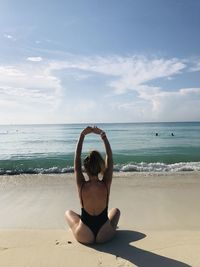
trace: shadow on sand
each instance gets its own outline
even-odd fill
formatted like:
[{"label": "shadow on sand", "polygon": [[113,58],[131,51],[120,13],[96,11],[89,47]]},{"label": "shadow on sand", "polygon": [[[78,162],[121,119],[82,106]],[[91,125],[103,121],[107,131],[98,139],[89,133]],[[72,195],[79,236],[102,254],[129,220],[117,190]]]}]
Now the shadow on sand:
[{"label": "shadow on sand", "polygon": [[107,243],[103,244],[97,244],[90,247],[92,248],[99,251],[111,254],[115,256],[117,261],[120,257],[121,258],[128,261],[137,266],[142,267],[191,267],[191,266],[182,262],[169,258],[141,249],[136,247],[131,244],[132,242],[137,241],[146,237],[146,235],[142,233],[128,230],[118,230],[115,238],[111,241]]}]

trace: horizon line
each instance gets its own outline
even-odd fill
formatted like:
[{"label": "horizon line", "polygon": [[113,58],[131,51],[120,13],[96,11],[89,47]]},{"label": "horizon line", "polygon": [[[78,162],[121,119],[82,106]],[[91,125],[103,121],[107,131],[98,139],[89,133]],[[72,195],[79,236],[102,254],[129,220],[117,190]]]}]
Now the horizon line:
[{"label": "horizon line", "polygon": [[196,120],[194,121],[155,121],[133,122],[98,122],[94,123],[88,122],[79,122],[69,123],[65,122],[61,123],[21,123],[13,124],[15,123],[4,124],[0,124],[0,126],[21,126],[38,125],[76,125],[80,124],[85,125],[90,125],[107,124],[143,124],[160,123],[200,123],[200,120]]}]

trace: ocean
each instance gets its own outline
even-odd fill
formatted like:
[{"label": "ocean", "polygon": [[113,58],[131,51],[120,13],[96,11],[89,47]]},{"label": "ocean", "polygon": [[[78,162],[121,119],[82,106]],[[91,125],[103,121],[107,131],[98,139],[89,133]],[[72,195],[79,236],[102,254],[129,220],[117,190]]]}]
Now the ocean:
[{"label": "ocean", "polygon": [[[144,171],[144,172],[159,171],[163,172],[170,171],[200,171],[200,122],[174,122],[170,123],[115,123],[97,124],[97,126],[103,129],[106,133],[110,142],[113,151],[114,167],[115,171],[127,172]],[[82,129],[88,125],[84,124],[61,124],[59,125],[0,125],[0,174],[45,173],[58,173],[73,172],[73,159],[77,140]],[[92,149],[98,150],[105,155],[104,145],[98,135],[91,134],[86,136],[83,148],[83,157]]]}]

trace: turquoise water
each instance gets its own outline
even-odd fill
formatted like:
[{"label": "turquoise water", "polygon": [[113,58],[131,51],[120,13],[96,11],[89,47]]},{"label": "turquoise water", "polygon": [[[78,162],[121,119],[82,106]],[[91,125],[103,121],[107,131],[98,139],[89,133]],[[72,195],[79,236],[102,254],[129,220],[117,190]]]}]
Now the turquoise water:
[{"label": "turquoise water", "polygon": [[[117,171],[169,171],[200,170],[200,122],[186,122],[182,123],[135,123],[113,124],[98,124],[99,127],[105,130],[110,141],[113,152],[114,162],[114,169]],[[77,140],[80,132],[86,125],[82,124],[64,124],[62,125],[18,125],[0,126],[0,174],[33,173],[52,173],[73,172],[73,158]],[[91,134],[86,137],[83,148],[83,157],[89,150],[96,149],[104,154],[104,147],[98,135]]]}]

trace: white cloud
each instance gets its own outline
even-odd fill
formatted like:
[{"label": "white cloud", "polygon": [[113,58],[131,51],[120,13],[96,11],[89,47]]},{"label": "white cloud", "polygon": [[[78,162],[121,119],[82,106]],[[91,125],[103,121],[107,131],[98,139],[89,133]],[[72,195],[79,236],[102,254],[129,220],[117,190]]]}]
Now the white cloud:
[{"label": "white cloud", "polygon": [[181,72],[186,66],[182,61],[175,58],[169,59],[149,59],[145,57],[140,57],[136,56],[130,57],[124,57],[114,56],[112,57],[78,57],[69,58],[65,61],[54,61],[50,63],[50,68],[55,70],[68,69],[74,69],[88,71],[96,73],[102,74],[113,77],[113,81],[111,81],[108,85],[114,89],[115,93],[119,94],[123,94],[129,90],[135,90],[137,91],[136,87],[143,84],[158,78],[170,78],[174,75],[180,74]]},{"label": "white cloud", "polygon": [[27,59],[28,61],[37,62],[41,62],[43,60],[42,57],[38,57],[40,56],[36,57],[28,57]]},{"label": "white cloud", "polygon": [[25,64],[26,65],[10,66],[0,66],[0,96],[2,101],[5,100],[7,104],[10,101],[12,104],[14,102],[20,106],[25,105],[36,105],[42,104],[51,108],[55,108],[56,105],[58,105],[61,97],[61,89],[60,80],[51,74],[46,66],[36,66]]},{"label": "white cloud", "polygon": [[200,88],[183,88],[185,89],[181,89],[179,90],[180,94],[185,95],[190,95],[195,96],[195,97],[199,95],[200,97]]},{"label": "white cloud", "polygon": [[196,120],[200,120],[200,88],[183,88],[176,91],[164,91],[158,88],[148,88],[143,88],[143,89],[138,99],[124,103],[120,105],[115,105],[115,108],[120,110],[123,114],[125,112],[131,114],[130,118],[135,121],[179,121]]},{"label": "white cloud", "polygon": [[191,118],[194,120],[200,120],[200,88],[184,88],[174,92],[162,92],[157,96],[157,100],[160,104],[159,114],[161,118],[165,118],[166,121],[166,119],[175,121],[180,120],[191,120]]},{"label": "white cloud", "polygon": [[15,41],[17,40],[11,35],[9,34],[4,34],[4,37],[7,39]]},{"label": "white cloud", "polygon": [[10,36],[12,35],[4,34],[4,37],[8,39],[12,39],[14,37]]},{"label": "white cloud", "polygon": [[14,66],[11,66],[8,65],[4,66],[0,66],[0,80],[1,82],[4,78],[6,81],[7,77],[11,77],[15,78],[19,77],[23,77],[26,75],[23,72]]},{"label": "white cloud", "polygon": [[198,62],[194,65],[196,66],[191,67],[190,70],[192,72],[200,71],[200,62]]},{"label": "white cloud", "polygon": [[[187,69],[187,63],[176,58],[168,59],[158,59],[135,56],[125,57],[114,56],[106,57],[86,57],[69,55],[65,60],[43,61],[41,57],[28,57],[27,62],[23,64],[0,66],[0,105],[10,109],[28,107],[32,108],[32,110],[37,109],[38,112],[46,107],[46,111],[52,110],[59,107],[62,112],[52,115],[49,111],[49,115],[53,116],[54,120],[71,122],[102,121],[141,121],[180,120],[200,119],[200,88],[185,88],[175,91],[166,91],[160,87],[150,86],[149,82],[158,79],[173,79]],[[111,90],[104,93],[110,96],[112,95],[119,100],[114,100],[110,97],[104,98],[92,98],[87,93],[88,99],[84,94],[83,90],[79,90],[79,93],[74,92],[73,98],[66,94],[72,89],[65,83],[67,79],[72,80],[84,80],[86,83],[91,77],[95,80],[95,75],[100,75],[105,76],[105,88]],[[130,100],[123,98],[128,93],[130,93]],[[73,90],[77,90],[74,86]]]},{"label": "white cloud", "polygon": [[147,85],[149,82],[158,79],[174,79],[177,75],[181,75],[183,71],[188,71],[188,66],[185,60],[180,60],[175,58],[169,59],[151,59],[143,57],[115,57],[92,57],[86,58],[82,57],[70,59],[63,61],[52,62],[50,68],[59,70],[60,69],[68,69],[81,70],[109,76],[111,80],[108,85],[112,88],[116,94],[124,94],[129,91],[134,91],[138,94],[134,101],[126,103],[123,100],[117,103],[110,104],[119,111],[115,113],[113,108],[113,117],[122,114],[122,118],[126,116],[129,112],[129,121],[161,121],[192,120],[190,119],[200,120],[200,99],[199,88],[185,88],[177,90],[165,91],[164,88]]}]

